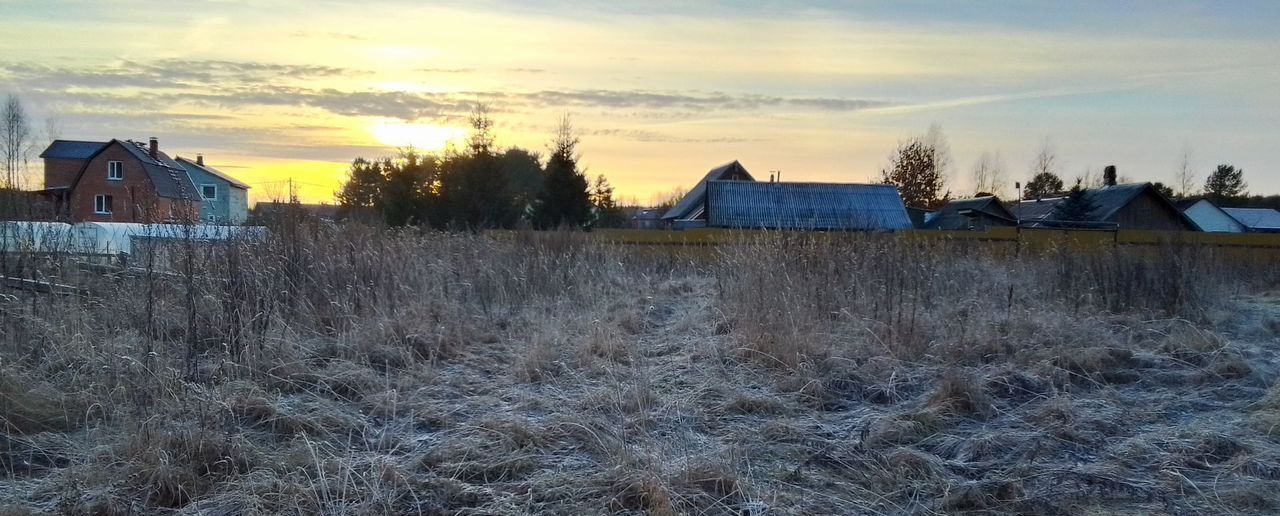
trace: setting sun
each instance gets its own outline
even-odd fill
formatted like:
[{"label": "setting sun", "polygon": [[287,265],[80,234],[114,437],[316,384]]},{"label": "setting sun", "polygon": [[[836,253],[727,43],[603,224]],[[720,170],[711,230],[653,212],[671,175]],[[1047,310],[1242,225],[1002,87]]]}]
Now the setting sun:
[{"label": "setting sun", "polygon": [[427,151],[436,151],[444,149],[448,142],[461,139],[465,134],[465,130],[459,128],[442,126],[431,124],[407,123],[403,121],[390,119],[385,119],[377,122],[371,126],[370,131],[374,138],[381,144],[393,147],[412,147]]}]

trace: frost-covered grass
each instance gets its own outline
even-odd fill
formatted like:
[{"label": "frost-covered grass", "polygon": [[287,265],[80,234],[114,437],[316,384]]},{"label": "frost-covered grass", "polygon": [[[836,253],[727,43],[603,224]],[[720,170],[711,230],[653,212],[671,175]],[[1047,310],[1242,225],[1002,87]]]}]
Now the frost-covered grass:
[{"label": "frost-covered grass", "polygon": [[82,272],[68,258],[29,263],[9,272],[86,286],[86,298],[5,292],[0,342],[0,499],[5,513],[426,514],[652,514],[1151,513],[1251,513],[1280,511],[1280,304],[1275,256],[1168,246],[1081,254],[1067,251],[1011,256],[1007,249],[870,235],[754,235],[718,248],[658,248],[604,245],[576,234],[455,235],[293,223],[275,227],[270,241],[215,247],[175,244],[155,263],[135,259],[132,273]]}]

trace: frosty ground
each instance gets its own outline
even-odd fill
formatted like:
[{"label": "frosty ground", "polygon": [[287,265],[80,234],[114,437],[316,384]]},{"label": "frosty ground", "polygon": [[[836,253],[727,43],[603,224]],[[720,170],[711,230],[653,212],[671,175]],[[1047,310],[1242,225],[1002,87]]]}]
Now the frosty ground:
[{"label": "frosty ground", "polygon": [[78,297],[16,292],[4,297],[0,379],[4,513],[421,514],[629,514],[1251,513],[1280,511],[1280,280],[1275,253],[1163,246],[1085,251],[1067,245],[1035,251],[874,235],[754,235],[710,249],[613,245],[581,234],[456,235],[300,224],[273,229],[272,240],[213,247],[183,244],[120,273],[85,272],[66,257],[21,263],[20,272],[77,284],[88,291]]}]

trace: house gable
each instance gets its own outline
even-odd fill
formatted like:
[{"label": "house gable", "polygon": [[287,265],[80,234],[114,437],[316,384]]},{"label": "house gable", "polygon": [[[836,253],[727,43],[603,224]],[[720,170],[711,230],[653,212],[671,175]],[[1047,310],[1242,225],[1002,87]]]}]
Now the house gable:
[{"label": "house gable", "polygon": [[664,214],[662,220],[669,221],[695,219],[705,219],[705,210],[708,181],[755,181],[746,169],[736,160],[712,169],[673,207]]},{"label": "house gable", "polygon": [[1201,231],[1212,232],[1241,233],[1245,231],[1245,227],[1213,203],[1207,199],[1201,199],[1191,204],[1184,210],[1184,214],[1189,218],[1199,227]]}]

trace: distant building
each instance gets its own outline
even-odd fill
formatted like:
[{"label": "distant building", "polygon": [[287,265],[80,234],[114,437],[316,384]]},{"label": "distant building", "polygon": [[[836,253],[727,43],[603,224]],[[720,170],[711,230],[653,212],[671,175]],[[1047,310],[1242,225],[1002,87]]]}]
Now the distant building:
[{"label": "distant building", "polygon": [[1079,228],[1181,231],[1198,231],[1199,227],[1162,194],[1149,183],[1115,185],[1087,190],[1086,195],[1096,206],[1085,221],[1060,221],[1055,219],[1054,210],[1066,197],[1026,200],[1012,204],[1006,207],[1025,227],[1055,228],[1070,227]]},{"label": "distant building", "polygon": [[328,222],[332,222],[342,219],[343,209],[340,205],[322,203],[314,204],[281,202],[277,201],[257,202],[252,211],[252,216],[259,225],[269,220],[292,214],[299,216]]},{"label": "distant building", "polygon": [[711,170],[673,207],[662,216],[663,222],[676,229],[703,227],[751,229],[852,230],[868,230],[872,231],[912,229],[913,225],[896,187],[882,184],[864,184],[757,182],[737,160]]},{"label": "distant building", "polygon": [[1017,225],[1017,218],[1002,203],[996,196],[985,196],[975,198],[954,200],[947,202],[940,210],[927,216],[923,224],[923,229],[948,230],[983,230],[995,227],[1012,227]]},{"label": "distant building", "polygon": [[1189,199],[1175,203],[1178,207],[1201,231],[1210,232],[1235,233],[1242,233],[1246,231],[1246,227],[1210,200],[1201,198],[1202,199]]},{"label": "distant building", "polygon": [[147,144],[126,140],[99,142],[56,140],[39,156],[45,160],[45,188],[41,193],[53,200],[63,217],[76,221],[155,223],[193,220],[199,213],[201,203],[198,192],[184,168],[160,150],[158,140],[152,137]]},{"label": "distant building", "polygon": [[198,190],[202,204],[200,214],[201,220],[209,224],[243,224],[248,217],[248,185],[210,166],[205,164],[203,155],[198,155],[194,161],[179,156],[176,160],[185,170]]},{"label": "distant building", "polygon": [[638,209],[629,219],[629,227],[633,229],[660,229],[663,227],[662,218],[664,210],[660,209]]},{"label": "distant building", "polygon": [[927,219],[936,213],[922,208],[907,206],[906,209],[908,216],[912,224],[915,229],[924,229],[925,225]]},{"label": "distant building", "polygon": [[1268,208],[1221,208],[1225,212],[1244,227],[1246,232],[1271,233],[1280,233],[1280,211]]}]

